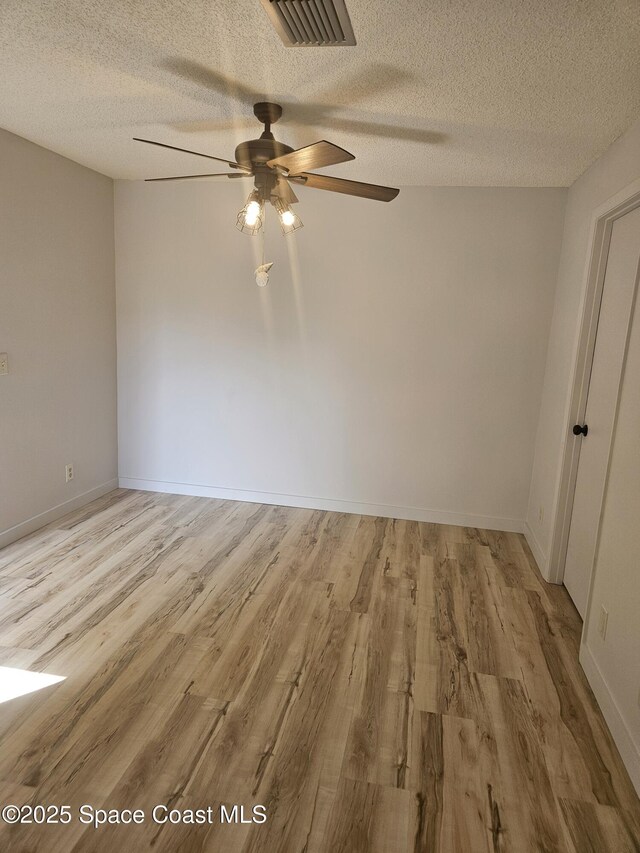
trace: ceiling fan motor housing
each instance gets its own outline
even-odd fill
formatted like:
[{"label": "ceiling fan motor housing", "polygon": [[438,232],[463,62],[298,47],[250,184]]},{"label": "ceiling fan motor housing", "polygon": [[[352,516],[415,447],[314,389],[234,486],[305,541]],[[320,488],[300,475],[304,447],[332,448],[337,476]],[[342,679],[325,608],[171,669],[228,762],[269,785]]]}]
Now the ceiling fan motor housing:
[{"label": "ceiling fan motor housing", "polygon": [[260,138],[240,143],[235,150],[235,159],[239,164],[253,169],[257,166],[262,166],[272,159],[294,151],[291,147],[276,141],[270,129],[272,124],[278,121],[282,114],[282,107],[278,104],[267,102],[259,102],[254,105],[254,114],[259,121],[265,125],[265,129]]},{"label": "ceiling fan motor housing", "polygon": [[260,138],[243,142],[238,145],[235,150],[235,159],[241,165],[252,169],[257,166],[264,165],[269,160],[294,151],[291,147],[274,139],[272,134],[268,131],[265,131]]}]

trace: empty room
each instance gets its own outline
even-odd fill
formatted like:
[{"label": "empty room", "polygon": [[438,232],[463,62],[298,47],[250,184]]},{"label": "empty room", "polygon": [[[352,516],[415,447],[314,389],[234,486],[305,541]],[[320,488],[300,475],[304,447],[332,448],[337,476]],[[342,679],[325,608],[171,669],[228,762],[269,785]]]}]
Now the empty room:
[{"label": "empty room", "polygon": [[452,0],[377,2],[369,0],[2,0],[0,15],[0,851],[25,853],[640,853],[640,4],[635,0]]}]

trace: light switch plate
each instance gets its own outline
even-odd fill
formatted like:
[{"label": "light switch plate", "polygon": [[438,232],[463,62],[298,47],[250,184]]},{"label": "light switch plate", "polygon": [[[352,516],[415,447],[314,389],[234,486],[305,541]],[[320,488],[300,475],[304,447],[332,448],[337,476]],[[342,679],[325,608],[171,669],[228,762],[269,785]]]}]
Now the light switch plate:
[{"label": "light switch plate", "polygon": [[4,375],[8,374],[8,353],[0,353],[0,375]]}]

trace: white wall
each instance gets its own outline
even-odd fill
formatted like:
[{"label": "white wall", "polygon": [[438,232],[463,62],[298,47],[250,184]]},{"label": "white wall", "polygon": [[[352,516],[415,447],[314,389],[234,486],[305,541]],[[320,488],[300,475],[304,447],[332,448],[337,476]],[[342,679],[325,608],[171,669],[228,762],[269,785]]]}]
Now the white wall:
[{"label": "white wall", "polygon": [[[558,499],[561,461],[565,443],[570,438],[568,416],[573,373],[577,354],[579,328],[586,285],[586,268],[591,221],[594,210],[610,197],[640,176],[640,120],[612,145],[569,189],[555,304],[546,362],[545,379],[539,418],[527,520],[527,535],[543,572],[548,573],[551,540]],[[543,507],[543,520],[539,518],[539,508]]]},{"label": "white wall", "polygon": [[258,240],[235,231],[235,215],[249,189],[240,182],[158,184],[116,182],[116,227],[120,472],[121,484],[386,514],[522,530],[526,508],[560,246],[566,191],[561,189],[403,188],[397,200],[387,205],[299,188],[299,212],[306,226],[292,238],[282,238],[271,216],[265,258],[275,261],[269,286],[260,291],[252,279]]},{"label": "white wall", "polygon": [[[0,131],[0,351],[8,352],[10,373],[0,377],[0,546],[9,542],[113,486],[117,468],[115,307],[113,220],[113,181],[5,131]],[[74,463],[75,479],[65,484],[65,464]]]}]

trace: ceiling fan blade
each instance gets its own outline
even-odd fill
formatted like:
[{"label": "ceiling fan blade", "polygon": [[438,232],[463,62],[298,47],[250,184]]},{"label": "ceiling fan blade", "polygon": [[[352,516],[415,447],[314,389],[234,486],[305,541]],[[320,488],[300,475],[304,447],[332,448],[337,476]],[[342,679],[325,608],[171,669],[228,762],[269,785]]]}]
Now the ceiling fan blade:
[{"label": "ceiling fan blade", "polygon": [[[372,62],[361,66],[349,74],[342,74],[329,86],[324,86],[319,98],[322,103],[353,109],[356,104],[373,96],[379,97],[386,92],[390,91],[398,93],[402,85],[416,79],[414,74],[385,63]],[[328,106],[327,112],[332,111]]]},{"label": "ceiling fan blade", "polygon": [[290,205],[298,202],[299,200],[287,180],[282,177],[279,177],[276,187],[276,193],[284,202]]},{"label": "ceiling fan blade", "polygon": [[[231,76],[216,71],[212,68],[198,62],[178,57],[173,57],[166,60],[160,64],[172,73],[192,83],[209,91],[213,91],[225,97],[231,97],[240,102],[249,105],[261,100],[269,100],[267,91],[260,93]],[[206,103],[211,103],[210,96],[206,99]]]},{"label": "ceiling fan blade", "polygon": [[325,175],[318,175],[310,173],[303,174],[289,177],[288,180],[308,187],[347,194],[364,198],[388,202],[394,199],[399,194],[399,189],[333,177]]},{"label": "ceiling fan blade", "polygon": [[214,173],[212,174],[202,174],[154,178],[150,179],[145,179],[145,182],[170,181],[188,180],[202,178],[216,178],[220,177],[235,178],[248,178],[253,176],[249,173]]},{"label": "ceiling fan blade", "polygon": [[169,149],[191,154],[227,164],[230,168],[241,169],[248,172],[249,170],[237,163],[232,161],[206,154],[174,146],[146,139],[134,137],[133,140]]},{"label": "ceiling fan blade", "polygon": [[404,140],[432,145],[443,143],[448,139],[444,133],[426,128],[401,126],[401,124],[388,124],[377,122],[368,122],[334,116],[329,119],[332,129],[361,136],[377,137],[398,140]]},{"label": "ceiling fan blade", "polygon": [[279,166],[291,173],[299,174],[303,171],[333,165],[355,159],[353,155],[340,147],[323,140],[266,162],[269,167]]}]

